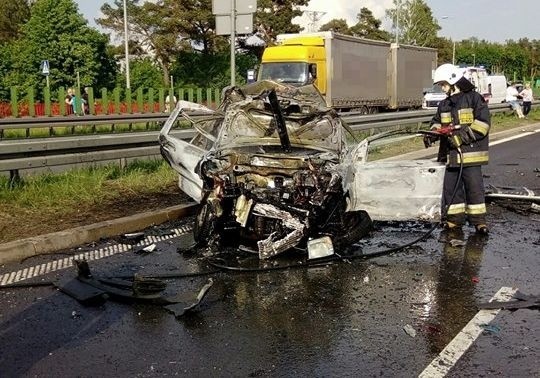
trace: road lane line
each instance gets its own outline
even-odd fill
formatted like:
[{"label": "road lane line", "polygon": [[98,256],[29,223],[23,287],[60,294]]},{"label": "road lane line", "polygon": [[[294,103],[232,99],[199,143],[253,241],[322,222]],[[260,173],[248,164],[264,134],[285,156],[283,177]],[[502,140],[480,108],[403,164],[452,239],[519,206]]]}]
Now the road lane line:
[{"label": "road lane line", "polygon": [[192,227],[188,226],[183,226],[179,228],[173,229],[171,234],[157,237],[150,235],[135,245],[121,244],[114,244],[107,247],[77,254],[77,255],[60,259],[30,267],[25,268],[17,271],[0,274],[0,287],[43,275],[52,272],[72,267],[74,264],[73,260],[80,260],[84,259],[88,261],[92,261],[111,256],[121,253],[130,251],[135,247],[140,247],[149,245],[160,241],[164,241],[178,237],[192,231]]},{"label": "road lane line", "polygon": [[489,143],[490,146],[493,146],[498,144],[507,142],[512,140],[517,139],[528,136],[535,133],[540,132],[540,128],[536,130],[523,132],[522,134],[518,134],[513,136],[498,140],[494,141]]},{"label": "road lane line", "polygon": [[[484,310],[479,311],[461,331],[424,370],[419,376],[419,378],[433,378],[444,377],[479,336],[483,331],[482,325],[489,324],[496,316],[500,311],[500,309],[492,310]],[[507,287],[502,287],[489,301],[507,301],[511,299],[518,289]]]}]

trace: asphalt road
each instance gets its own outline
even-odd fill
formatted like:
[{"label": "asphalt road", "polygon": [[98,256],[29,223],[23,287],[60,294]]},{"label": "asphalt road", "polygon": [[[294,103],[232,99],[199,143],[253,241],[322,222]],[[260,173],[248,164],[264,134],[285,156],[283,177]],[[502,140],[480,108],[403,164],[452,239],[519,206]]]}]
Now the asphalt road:
[{"label": "asphalt road", "polygon": [[[500,201],[488,205],[491,234],[485,239],[465,230],[464,234],[446,235],[437,230],[425,240],[393,255],[342,261],[317,267],[253,272],[224,272],[166,280],[168,296],[178,294],[186,305],[192,303],[201,288],[212,278],[213,284],[197,312],[177,319],[160,305],[109,300],[100,306],[84,306],[51,286],[0,289],[0,376],[61,376],[65,377],[110,376],[371,376],[407,377],[420,375],[426,368],[426,376],[435,376],[431,365],[452,377],[477,376],[540,377],[540,321],[537,309],[480,311],[477,305],[489,301],[501,288],[539,295],[540,237],[540,215],[530,210],[530,204]],[[50,281],[76,275],[68,259],[76,254],[85,254],[95,277],[128,275],[138,272],[144,275],[160,275],[213,270],[206,256],[180,253],[191,244],[191,219],[148,230],[140,245],[157,244],[151,253],[136,253],[121,240],[108,240],[71,251],[28,259],[24,262],[0,267],[0,283],[6,283],[18,274],[20,283]],[[539,154],[540,132],[491,147],[491,164],[484,170],[486,185],[539,188]],[[378,224],[373,234],[355,247],[356,253],[365,255],[404,244],[419,237],[429,229],[425,224]],[[212,260],[232,267],[273,269],[305,261],[302,254],[292,254],[264,264],[248,253],[234,254],[223,251]]]}]

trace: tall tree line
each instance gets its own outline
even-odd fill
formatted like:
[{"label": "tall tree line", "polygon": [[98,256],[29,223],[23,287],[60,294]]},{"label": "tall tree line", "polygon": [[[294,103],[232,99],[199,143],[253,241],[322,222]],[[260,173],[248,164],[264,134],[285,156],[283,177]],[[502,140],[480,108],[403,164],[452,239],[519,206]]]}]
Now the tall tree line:
[{"label": "tall tree line", "polygon": [[[109,0],[101,9],[103,16],[95,21],[111,34],[105,34],[89,26],[73,0],[2,0],[0,11],[0,99],[8,99],[11,86],[22,88],[45,86],[45,78],[40,71],[40,62],[49,60],[51,88],[75,86],[78,78],[81,86],[106,87],[123,86],[125,82],[120,65],[124,60],[123,37],[123,0]],[[169,86],[171,76],[176,86],[225,87],[230,79],[230,42],[228,37],[216,35],[211,0],[127,0],[131,78],[132,88]],[[494,72],[525,79],[533,78],[537,75],[540,62],[540,41],[523,39],[502,44],[469,38],[460,42],[437,36],[440,28],[425,0],[394,0],[393,7],[387,10],[385,16],[391,23],[390,31],[382,29],[382,20],[376,18],[370,9],[362,6],[358,12],[356,22],[349,26],[344,19],[333,19],[321,26],[320,31],[330,31],[377,40],[393,41],[397,38],[400,43],[437,48],[440,62],[450,62],[454,56],[457,64],[483,65]],[[308,6],[309,0],[259,0],[254,18],[254,32],[252,36],[238,36],[234,42],[237,53],[237,82],[242,83],[245,71],[258,63],[265,45],[274,44],[277,34],[302,32],[303,28],[291,21],[302,14],[301,7]],[[261,43],[248,43],[254,39]],[[111,41],[111,36],[116,36],[117,40]]]}]

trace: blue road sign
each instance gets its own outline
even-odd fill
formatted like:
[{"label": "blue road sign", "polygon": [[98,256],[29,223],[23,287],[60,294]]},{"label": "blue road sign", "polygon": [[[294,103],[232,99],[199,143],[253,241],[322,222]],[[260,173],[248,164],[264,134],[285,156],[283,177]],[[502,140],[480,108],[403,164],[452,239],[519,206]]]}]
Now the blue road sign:
[{"label": "blue road sign", "polygon": [[41,64],[41,73],[44,75],[50,75],[49,64],[48,60],[43,60]]}]

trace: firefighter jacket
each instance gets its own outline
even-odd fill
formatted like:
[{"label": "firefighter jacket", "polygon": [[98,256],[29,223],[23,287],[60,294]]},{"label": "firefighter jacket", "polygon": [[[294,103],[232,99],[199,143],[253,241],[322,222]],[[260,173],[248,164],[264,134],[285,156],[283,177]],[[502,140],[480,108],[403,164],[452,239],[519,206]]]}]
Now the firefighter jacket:
[{"label": "firefighter jacket", "polygon": [[[455,128],[447,138],[441,138],[439,157],[439,161],[446,161],[447,166],[452,167],[459,167],[461,163],[462,158],[464,167],[468,166],[483,165],[487,164],[489,156],[488,153],[490,121],[490,113],[487,104],[482,96],[475,91],[471,90],[454,94],[439,103],[435,117],[433,117],[431,129],[436,130],[444,127],[451,126]],[[458,152],[459,147],[462,153],[462,157]],[[441,155],[445,155],[442,159]]]}]

